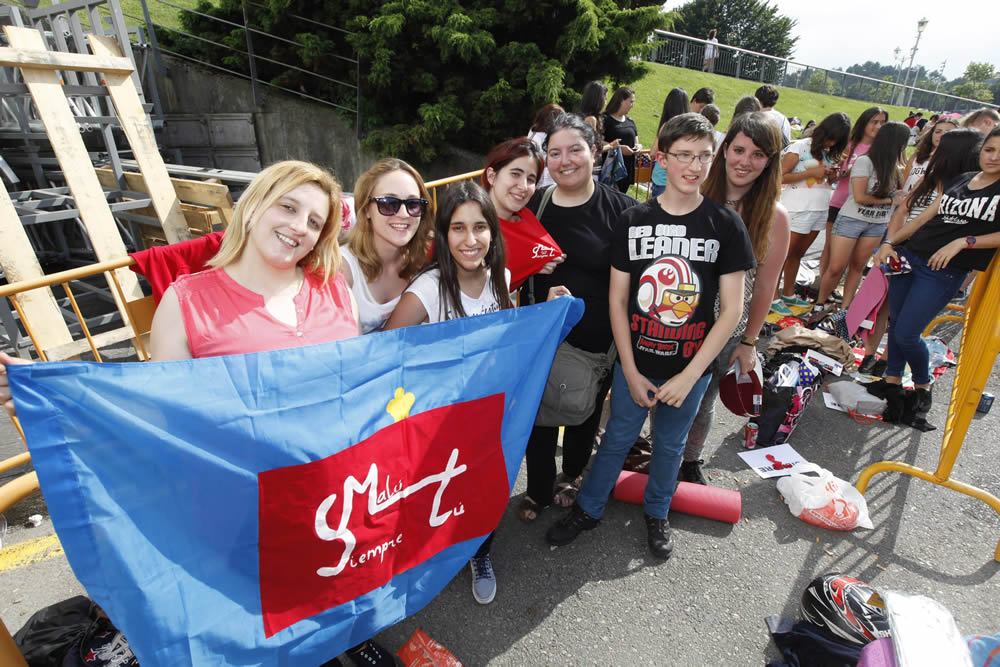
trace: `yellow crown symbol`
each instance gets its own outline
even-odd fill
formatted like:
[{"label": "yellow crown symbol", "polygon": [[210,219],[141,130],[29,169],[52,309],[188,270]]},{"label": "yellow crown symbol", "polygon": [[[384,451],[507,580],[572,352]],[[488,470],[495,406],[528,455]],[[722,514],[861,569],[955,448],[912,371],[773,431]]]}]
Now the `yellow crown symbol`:
[{"label": "yellow crown symbol", "polygon": [[415,401],[415,397],[413,393],[404,392],[404,388],[400,387],[395,390],[395,397],[388,402],[386,410],[393,418],[395,422],[401,421],[409,416],[409,412]]}]

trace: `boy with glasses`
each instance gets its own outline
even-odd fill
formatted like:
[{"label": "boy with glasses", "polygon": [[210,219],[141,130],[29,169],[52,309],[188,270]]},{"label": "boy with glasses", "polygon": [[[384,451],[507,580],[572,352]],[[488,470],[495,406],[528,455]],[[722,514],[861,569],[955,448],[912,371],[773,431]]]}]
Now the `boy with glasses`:
[{"label": "boy with glasses", "polygon": [[609,301],[611,323],[619,358],[614,367],[610,417],[602,441],[574,505],[567,514],[549,529],[546,538],[552,545],[567,545],[583,531],[597,527],[626,456],[639,433],[650,407],[659,402],[653,418],[653,449],[644,501],[648,544],[653,556],[666,559],[674,549],[667,517],[687,435],[710,379],[708,369],[734,331],[742,311],[744,272],[756,264],[745,226],[734,211],[703,196],[700,191],[713,158],[713,126],[700,114],[688,113],[674,117],[664,125],[659,136],[657,159],[667,174],[666,190],[658,197],[624,212],[617,222],[612,235]]}]

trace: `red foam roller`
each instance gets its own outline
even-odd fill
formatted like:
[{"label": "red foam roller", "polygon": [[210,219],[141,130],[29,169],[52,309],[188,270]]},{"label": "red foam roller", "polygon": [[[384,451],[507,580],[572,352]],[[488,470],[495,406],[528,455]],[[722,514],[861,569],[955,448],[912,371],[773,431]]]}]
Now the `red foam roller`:
[{"label": "red foam roller", "polygon": [[[671,501],[671,510],[715,520],[731,523],[737,523],[741,515],[741,495],[738,491],[680,481]],[[643,503],[644,492],[648,478],[647,474],[628,471],[621,471],[614,490],[614,498],[620,501],[639,504]]]}]

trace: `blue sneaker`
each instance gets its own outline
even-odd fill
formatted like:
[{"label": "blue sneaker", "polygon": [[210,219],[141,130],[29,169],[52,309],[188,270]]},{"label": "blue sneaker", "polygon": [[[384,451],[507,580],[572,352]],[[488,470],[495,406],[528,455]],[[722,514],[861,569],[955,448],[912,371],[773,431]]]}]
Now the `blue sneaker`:
[{"label": "blue sneaker", "polygon": [[770,306],[770,311],[778,314],[782,316],[793,316],[794,314],[785,304],[781,299],[779,299],[772,302]]},{"label": "blue sneaker", "polygon": [[493,569],[490,554],[479,557],[473,557],[470,561],[470,566],[472,573],[472,590],[475,600],[480,604],[489,604],[495,598],[497,587],[496,578]]},{"label": "blue sneaker", "polygon": [[786,306],[795,307],[811,307],[812,303],[809,301],[800,298],[794,295],[790,297],[782,295],[781,300]]}]

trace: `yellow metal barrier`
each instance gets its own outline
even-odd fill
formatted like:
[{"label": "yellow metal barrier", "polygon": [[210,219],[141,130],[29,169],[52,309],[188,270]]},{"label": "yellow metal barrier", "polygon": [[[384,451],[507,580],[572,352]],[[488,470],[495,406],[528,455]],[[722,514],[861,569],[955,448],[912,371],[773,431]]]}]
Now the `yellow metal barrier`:
[{"label": "yellow metal barrier", "polygon": [[954,304],[947,304],[945,309],[959,311],[960,315],[941,315],[931,321],[924,330],[922,334],[925,337],[929,336],[934,328],[939,324],[945,322],[963,322],[966,310],[965,306]]},{"label": "yellow metal barrier", "polygon": [[[1000,498],[979,488],[951,479],[950,475],[1000,349],[1000,253],[997,253],[986,272],[976,280],[964,311],[964,323],[961,344],[945,429],[937,469],[932,472],[904,463],[895,461],[884,461],[872,464],[861,472],[855,487],[863,494],[874,474],[892,471],[910,475],[960,492],[983,501],[1000,514]],[[994,552],[994,559],[1000,562],[1000,540]]]},{"label": "yellow metal barrier", "polygon": [[[133,265],[135,260],[127,256],[123,258],[102,262],[43,276],[38,278],[0,286],[0,298],[8,297],[17,312],[26,333],[33,342],[40,359],[44,361],[48,360],[45,350],[41,346],[29,320],[14,296],[31,290],[50,288],[54,285],[61,285],[70,301],[88,345],[98,362],[102,361],[99,351],[100,346],[88,328],[70,287],[70,281],[83,279],[103,273],[121,301],[127,305],[130,301],[126,297],[115,270]],[[137,350],[142,359],[148,360],[148,355],[141,339],[141,332],[137,327],[135,321],[130,321]]]},{"label": "yellow metal barrier", "polygon": [[460,181],[469,180],[478,180],[482,174],[484,169],[460,174],[446,178],[428,182],[425,184],[431,194],[433,210],[437,210],[437,193],[440,188],[446,189],[449,185]]}]

